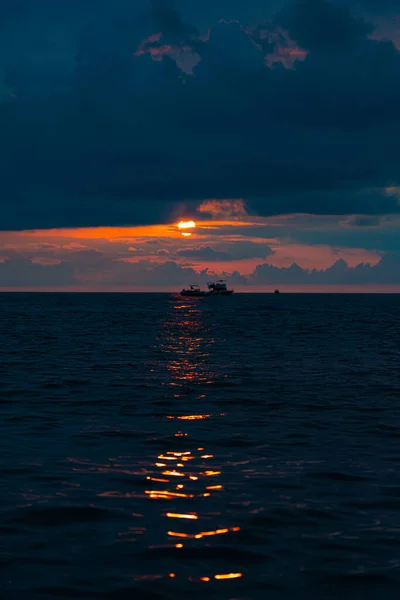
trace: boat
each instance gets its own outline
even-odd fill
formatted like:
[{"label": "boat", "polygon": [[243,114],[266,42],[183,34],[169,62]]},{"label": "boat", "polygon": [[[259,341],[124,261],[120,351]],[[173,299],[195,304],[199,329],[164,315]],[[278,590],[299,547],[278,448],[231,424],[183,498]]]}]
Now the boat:
[{"label": "boat", "polygon": [[210,293],[206,291],[201,290],[198,284],[191,284],[188,289],[182,289],[180,293],[182,296],[189,297],[197,297],[208,296]]},{"label": "boat", "polygon": [[281,292],[277,289],[275,289],[274,294],[278,294]]},{"label": "boat", "polygon": [[229,295],[233,294],[234,290],[228,290],[226,285],[226,281],[222,279],[219,279],[216,283],[212,282],[208,282],[208,288],[210,291],[210,295]]}]

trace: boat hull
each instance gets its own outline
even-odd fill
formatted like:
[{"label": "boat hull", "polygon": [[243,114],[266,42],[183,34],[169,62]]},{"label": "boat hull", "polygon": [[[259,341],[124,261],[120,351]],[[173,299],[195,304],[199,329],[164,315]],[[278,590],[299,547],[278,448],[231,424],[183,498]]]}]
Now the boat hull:
[{"label": "boat hull", "polygon": [[219,295],[227,296],[228,295],[232,295],[234,292],[234,290],[213,290],[210,295],[214,296]]},{"label": "boat hull", "polygon": [[195,292],[187,291],[184,290],[180,292],[180,295],[186,297],[202,297],[210,295],[208,292],[203,291],[199,291]]}]

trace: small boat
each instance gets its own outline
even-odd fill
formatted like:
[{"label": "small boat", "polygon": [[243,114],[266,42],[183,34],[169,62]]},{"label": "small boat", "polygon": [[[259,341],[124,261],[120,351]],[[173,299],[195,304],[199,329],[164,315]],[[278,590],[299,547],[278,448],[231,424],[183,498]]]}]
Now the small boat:
[{"label": "small boat", "polygon": [[275,289],[274,294],[278,294],[281,292],[277,289]]},{"label": "small boat", "polygon": [[211,282],[208,283],[208,288],[210,291],[210,295],[229,295],[233,294],[234,290],[228,290],[226,285],[226,281],[222,279],[221,279],[216,282],[217,283]]},{"label": "small boat", "polygon": [[210,292],[204,291],[202,291],[199,286],[199,285],[195,284],[191,284],[188,289],[182,289],[180,293],[182,296],[189,297],[197,297],[208,296]]}]

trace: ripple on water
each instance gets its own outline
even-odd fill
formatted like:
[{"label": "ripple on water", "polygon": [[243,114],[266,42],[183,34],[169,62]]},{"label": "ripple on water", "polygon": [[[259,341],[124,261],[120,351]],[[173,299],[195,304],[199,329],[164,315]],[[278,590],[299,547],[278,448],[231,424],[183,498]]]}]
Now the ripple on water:
[{"label": "ripple on water", "polygon": [[397,401],[400,324],[399,297],[342,296],[241,295],[216,302],[184,301],[172,295],[42,295],[0,295],[0,325],[3,335],[0,351],[0,416],[6,425],[0,444],[2,474],[7,482],[0,514],[0,532],[7,545],[1,557],[0,587],[11,600],[54,598],[170,598],[259,600],[266,598],[340,598],[359,599],[394,598],[399,586],[400,507],[399,502],[398,441],[400,430]]}]

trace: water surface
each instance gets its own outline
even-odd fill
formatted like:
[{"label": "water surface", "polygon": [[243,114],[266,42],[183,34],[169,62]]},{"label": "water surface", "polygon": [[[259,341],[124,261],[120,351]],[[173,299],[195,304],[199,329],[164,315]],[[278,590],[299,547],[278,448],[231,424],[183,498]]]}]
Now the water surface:
[{"label": "water surface", "polygon": [[396,598],[400,581],[400,364],[400,297],[369,295],[237,295],[230,298],[183,299],[169,294],[4,294],[0,296],[0,414],[1,418],[0,463],[4,485],[0,503],[1,549],[0,591],[6,599],[91,598],[199,599],[330,598]]}]

